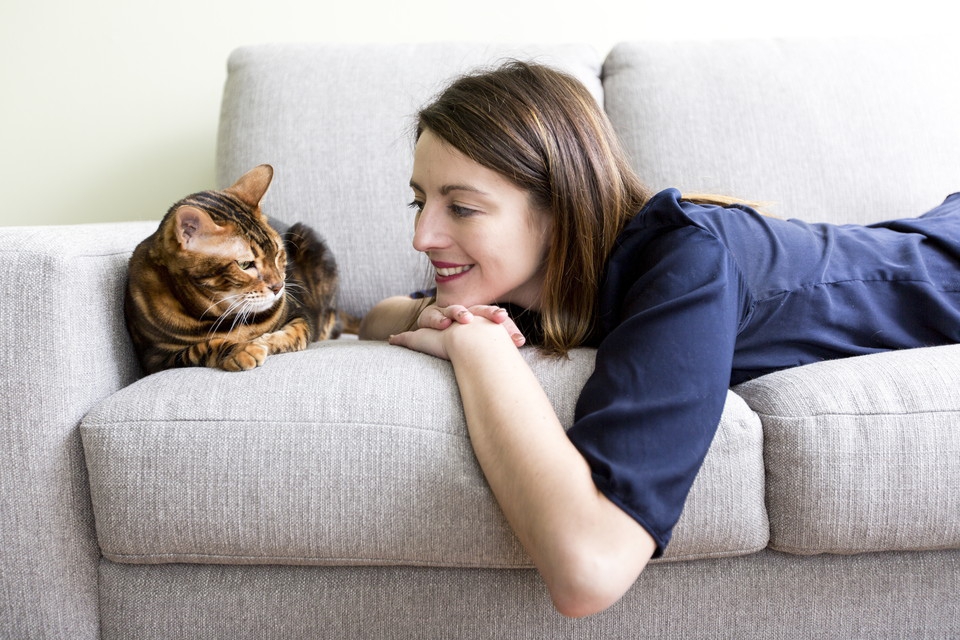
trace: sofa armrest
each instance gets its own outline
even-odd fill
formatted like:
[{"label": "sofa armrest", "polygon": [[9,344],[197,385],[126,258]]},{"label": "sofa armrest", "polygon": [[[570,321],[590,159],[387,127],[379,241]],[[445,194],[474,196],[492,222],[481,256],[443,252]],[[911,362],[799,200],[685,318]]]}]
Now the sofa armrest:
[{"label": "sofa armrest", "polygon": [[0,637],[48,637],[99,638],[97,572],[99,553],[95,539],[87,478],[78,427],[81,418],[96,402],[133,381],[139,372],[124,326],[122,303],[127,261],[134,246],[157,226],[152,222],[52,227],[0,228],[0,405],[0,560]]}]

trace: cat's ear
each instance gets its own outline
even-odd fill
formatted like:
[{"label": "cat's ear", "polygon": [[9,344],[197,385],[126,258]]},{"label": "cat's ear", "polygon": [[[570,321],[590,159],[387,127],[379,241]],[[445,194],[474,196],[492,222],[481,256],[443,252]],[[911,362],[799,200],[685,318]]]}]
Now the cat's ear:
[{"label": "cat's ear", "polygon": [[243,202],[253,208],[257,208],[267,191],[273,178],[273,169],[271,165],[265,164],[258,166],[241,176],[234,185],[225,190],[236,196]]},{"label": "cat's ear", "polygon": [[222,233],[223,228],[216,224],[207,213],[196,207],[187,205],[179,207],[175,214],[175,235],[182,249],[196,250],[207,240]]}]

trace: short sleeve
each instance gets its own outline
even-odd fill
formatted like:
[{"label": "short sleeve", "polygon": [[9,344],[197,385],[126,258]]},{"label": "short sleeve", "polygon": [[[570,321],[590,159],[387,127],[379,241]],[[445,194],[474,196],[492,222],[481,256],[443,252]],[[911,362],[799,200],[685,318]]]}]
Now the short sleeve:
[{"label": "short sleeve", "polygon": [[680,516],[687,495],[714,436],[726,400],[738,327],[743,313],[742,278],[726,247],[709,232],[693,225],[671,229],[608,267],[619,271],[619,290],[605,293],[621,299],[612,327],[599,344],[595,370],[581,393],[569,437],[590,464],[595,483],[602,492],[649,531],[658,544],[657,555],[661,555]]}]

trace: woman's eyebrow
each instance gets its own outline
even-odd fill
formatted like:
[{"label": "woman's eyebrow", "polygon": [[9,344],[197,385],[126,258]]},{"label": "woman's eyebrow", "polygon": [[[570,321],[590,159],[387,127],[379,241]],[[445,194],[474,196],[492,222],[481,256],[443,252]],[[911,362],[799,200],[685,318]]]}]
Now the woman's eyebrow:
[{"label": "woman's eyebrow", "polygon": [[[440,188],[440,193],[445,196],[454,191],[464,191],[486,196],[490,193],[469,185],[451,184],[453,185],[445,185]],[[413,189],[422,193],[425,193],[424,189],[414,181],[412,179],[408,185]]]}]

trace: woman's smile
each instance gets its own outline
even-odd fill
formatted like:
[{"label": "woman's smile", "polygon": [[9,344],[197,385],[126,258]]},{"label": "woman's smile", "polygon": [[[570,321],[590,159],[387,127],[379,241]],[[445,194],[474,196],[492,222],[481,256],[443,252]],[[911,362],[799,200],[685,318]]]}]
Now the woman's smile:
[{"label": "woman's smile", "polygon": [[436,270],[436,280],[438,284],[442,282],[447,282],[467,272],[475,266],[471,264],[461,265],[433,261],[432,263]]}]

